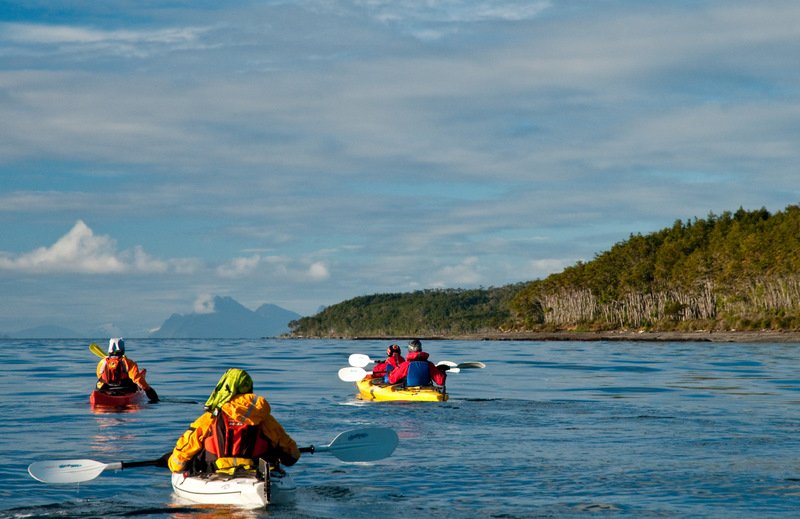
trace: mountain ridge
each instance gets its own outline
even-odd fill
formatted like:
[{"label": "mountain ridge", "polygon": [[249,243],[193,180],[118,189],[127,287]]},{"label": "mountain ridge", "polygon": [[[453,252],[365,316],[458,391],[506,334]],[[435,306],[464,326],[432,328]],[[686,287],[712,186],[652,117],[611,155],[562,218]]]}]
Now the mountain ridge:
[{"label": "mountain ridge", "polygon": [[150,333],[150,338],[252,338],[275,337],[289,332],[289,323],[301,317],[301,315],[270,303],[263,304],[254,311],[248,309],[230,297],[217,296],[213,297],[213,311],[201,313],[181,314],[175,313],[165,320],[158,329]]},{"label": "mountain ridge", "polygon": [[174,313],[164,321],[156,331],[127,333],[119,330],[111,331],[105,329],[77,330],[68,327],[46,324],[30,327],[20,330],[0,333],[0,338],[11,339],[79,339],[116,336],[147,338],[191,338],[195,339],[240,338],[244,339],[281,336],[289,331],[289,323],[302,317],[301,315],[271,303],[263,304],[253,311],[245,307],[232,298],[216,296],[213,300],[213,310],[208,312],[184,314]]}]

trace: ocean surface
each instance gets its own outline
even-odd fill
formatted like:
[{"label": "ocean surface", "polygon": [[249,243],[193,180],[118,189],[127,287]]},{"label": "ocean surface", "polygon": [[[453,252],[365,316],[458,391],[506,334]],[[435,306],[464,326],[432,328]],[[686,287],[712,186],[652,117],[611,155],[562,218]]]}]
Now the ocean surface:
[{"label": "ocean surface", "polygon": [[[432,360],[483,361],[487,367],[449,375],[447,403],[374,403],[357,401],[354,385],[336,378],[351,352],[381,357],[388,343],[381,341],[285,340],[126,340],[128,355],[139,363],[164,401],[122,413],[95,413],[87,404],[97,359],[88,349],[89,340],[0,340],[0,517],[169,517],[189,519],[235,517],[319,518],[716,517],[799,517],[800,508],[800,345],[778,344],[591,342],[497,342],[425,341]],[[276,417],[301,446],[328,444],[340,431],[367,426],[387,426],[396,429],[401,442],[391,457],[372,463],[346,464],[327,453],[305,455],[290,471],[299,487],[294,503],[258,513],[180,504],[173,497],[167,470],[151,467],[106,472],[83,484],[47,485],[28,477],[27,465],[38,460],[80,458],[109,462],[155,459],[172,448],[176,439],[202,411],[202,404],[223,372],[230,367],[243,367],[253,376],[257,392],[269,399]]]}]

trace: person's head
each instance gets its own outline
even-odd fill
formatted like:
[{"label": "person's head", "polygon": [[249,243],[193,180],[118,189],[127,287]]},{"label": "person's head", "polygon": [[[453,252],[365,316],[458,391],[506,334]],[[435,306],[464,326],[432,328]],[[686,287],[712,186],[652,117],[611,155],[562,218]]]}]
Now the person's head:
[{"label": "person's head", "polygon": [[390,357],[396,355],[400,355],[401,351],[400,346],[396,344],[391,344],[387,349],[387,356]]},{"label": "person's head", "polygon": [[421,342],[417,339],[412,339],[408,344],[408,351],[411,352],[418,352],[422,351]]},{"label": "person's head", "polygon": [[253,393],[253,381],[249,374],[244,370],[236,368],[231,368],[226,371],[219,380],[212,393],[205,404],[206,409],[210,411],[216,410],[236,395],[249,393]]},{"label": "person's head", "polygon": [[125,347],[123,338],[112,338],[109,340],[108,353],[109,356],[121,356],[125,354]]}]

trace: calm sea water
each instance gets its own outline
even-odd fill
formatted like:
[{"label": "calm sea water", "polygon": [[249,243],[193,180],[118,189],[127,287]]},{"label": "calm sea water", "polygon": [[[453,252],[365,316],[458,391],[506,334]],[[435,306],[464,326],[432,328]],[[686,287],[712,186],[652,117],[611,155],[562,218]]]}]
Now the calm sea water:
[{"label": "calm sea water", "polygon": [[87,458],[105,462],[153,459],[172,448],[176,439],[202,411],[202,404],[226,367],[244,367],[255,378],[256,390],[270,401],[275,415],[301,446],[327,444],[341,431],[362,426],[390,426],[398,432],[401,444],[389,459],[367,464],[346,464],[327,453],[305,456],[290,470],[300,488],[294,504],[263,511],[262,516],[285,518],[381,518],[642,517],[797,517],[800,513],[800,345],[751,344],[584,342],[486,342],[430,341],[423,344],[433,360],[484,361],[488,367],[449,376],[449,403],[366,403],[355,400],[355,387],[336,378],[351,352],[380,356],[387,345],[382,341],[268,340],[132,340],[127,341],[128,353],[145,369],[164,402],[126,413],[94,414],[87,403],[96,359],[88,350],[88,341],[0,340],[0,513],[0,517],[151,517],[204,518],[253,516],[230,508],[187,507],[174,502],[166,470],[150,467],[103,473],[96,480],[78,485],[54,486],[33,481],[26,472],[27,464],[42,459]]}]

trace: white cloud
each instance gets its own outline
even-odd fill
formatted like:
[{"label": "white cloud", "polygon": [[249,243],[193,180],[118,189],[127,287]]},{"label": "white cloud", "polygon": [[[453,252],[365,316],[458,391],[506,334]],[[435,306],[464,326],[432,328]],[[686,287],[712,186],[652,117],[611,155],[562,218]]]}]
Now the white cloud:
[{"label": "white cloud", "polygon": [[309,268],[307,272],[309,278],[314,281],[320,281],[328,279],[330,277],[330,273],[327,265],[323,262],[318,262],[313,263]]},{"label": "white cloud", "polygon": [[177,260],[168,262],[154,258],[146,253],[141,246],[136,246],[132,250],[118,251],[114,240],[110,236],[96,235],[82,220],[78,220],[71,230],[49,247],[40,247],[30,252],[16,255],[8,253],[0,253],[0,269],[23,272],[44,273],[117,274],[133,272],[146,273],[164,273],[172,267],[175,272],[189,272],[194,271],[195,262],[191,260]]},{"label": "white cloud", "polygon": [[0,257],[0,268],[14,270],[45,273],[50,272],[71,272],[93,274],[104,274],[125,272],[127,267],[116,254],[115,243],[109,236],[95,236],[93,232],[83,221],[79,220],[69,232],[50,247],[41,247],[31,252],[14,257],[7,255]]},{"label": "white cloud", "polygon": [[225,278],[239,278],[244,277],[252,273],[257,268],[261,261],[261,257],[258,255],[252,255],[254,256],[236,258],[225,264],[218,267],[217,272],[218,275]]},{"label": "white cloud", "polygon": [[482,276],[477,272],[478,262],[478,258],[473,256],[466,258],[458,265],[446,266],[438,271],[437,276],[439,280],[433,284],[438,287],[448,287],[464,285],[474,285],[480,282]]},{"label": "white cloud", "polygon": [[560,272],[569,265],[573,265],[576,261],[570,260],[553,258],[551,259],[543,259],[533,260],[529,262],[527,272],[523,273],[524,276],[531,279],[545,277],[553,273]]},{"label": "white cloud", "polygon": [[193,27],[175,27],[147,30],[105,30],[88,27],[65,25],[50,25],[30,23],[2,23],[0,27],[0,40],[19,45],[43,45],[65,47],[90,47],[94,49],[102,49],[129,54],[138,54],[143,55],[142,46],[165,46],[183,48],[196,45],[200,37],[208,29]]},{"label": "white cloud", "polygon": [[103,323],[98,326],[99,330],[103,332],[106,336],[111,337],[119,337],[123,335],[123,331],[120,327],[113,323]]},{"label": "white cloud", "polygon": [[201,314],[209,314],[215,312],[214,297],[210,294],[200,294],[196,299],[193,304],[193,309],[194,313]]},{"label": "white cloud", "polygon": [[403,1],[368,0],[361,3],[369,8],[377,20],[384,22],[406,24],[415,22],[430,23],[469,23],[501,20],[510,21],[516,21],[532,19],[551,6],[551,1],[512,0],[485,2],[476,2],[469,0],[449,0],[437,2],[421,2],[417,0]]}]

